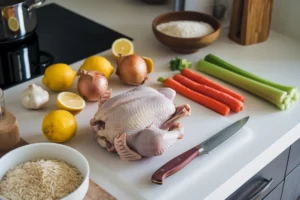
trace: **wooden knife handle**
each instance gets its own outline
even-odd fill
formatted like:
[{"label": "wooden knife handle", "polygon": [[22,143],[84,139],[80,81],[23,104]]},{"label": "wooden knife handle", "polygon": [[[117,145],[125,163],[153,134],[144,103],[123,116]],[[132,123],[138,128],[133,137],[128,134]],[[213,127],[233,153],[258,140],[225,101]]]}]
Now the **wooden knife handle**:
[{"label": "wooden knife handle", "polygon": [[167,177],[177,172],[183,168],[188,164],[196,157],[200,154],[199,149],[199,147],[195,147],[191,149],[174,158],[165,164],[155,172],[152,176],[152,182],[156,184],[163,184],[163,180]]}]

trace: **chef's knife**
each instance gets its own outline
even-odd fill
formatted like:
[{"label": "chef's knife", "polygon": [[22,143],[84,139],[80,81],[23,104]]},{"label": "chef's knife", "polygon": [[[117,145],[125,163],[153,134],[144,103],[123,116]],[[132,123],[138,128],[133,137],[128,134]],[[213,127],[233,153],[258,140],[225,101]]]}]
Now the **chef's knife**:
[{"label": "chef's knife", "polygon": [[211,151],[217,147],[230,138],[242,128],[247,122],[249,118],[249,116],[235,122],[208,139],[202,143],[189,150],[174,158],[165,164],[155,172],[152,176],[152,182],[156,184],[163,184],[164,179],[169,176],[177,172],[183,168],[188,164],[195,158],[200,155],[209,153]]}]

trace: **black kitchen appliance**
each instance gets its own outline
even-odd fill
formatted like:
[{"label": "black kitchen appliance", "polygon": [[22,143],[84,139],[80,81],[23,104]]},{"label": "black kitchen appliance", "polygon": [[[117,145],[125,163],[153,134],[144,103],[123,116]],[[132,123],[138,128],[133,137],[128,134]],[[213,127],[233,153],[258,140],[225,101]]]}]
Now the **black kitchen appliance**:
[{"label": "black kitchen appliance", "polygon": [[71,64],[81,60],[92,55],[94,55],[111,48],[112,43],[117,39],[123,37],[132,40],[132,39],[124,35],[86,18],[56,4],[52,3],[37,9],[37,28],[31,35],[21,40],[5,43],[0,43],[0,88],[6,89],[24,82],[42,75],[48,65],[55,63],[62,63]]}]

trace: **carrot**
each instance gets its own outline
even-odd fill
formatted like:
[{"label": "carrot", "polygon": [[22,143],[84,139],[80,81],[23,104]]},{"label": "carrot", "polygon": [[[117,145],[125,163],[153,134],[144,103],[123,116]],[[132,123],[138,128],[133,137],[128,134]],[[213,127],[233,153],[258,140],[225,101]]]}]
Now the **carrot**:
[{"label": "carrot", "polygon": [[179,74],[175,74],[177,75],[173,76],[173,79],[183,85],[193,90],[194,91],[202,94],[212,98],[225,104],[229,106],[232,111],[237,112],[241,111],[243,107],[243,103],[240,101],[225,93],[205,85],[200,84],[189,79],[184,76],[183,76]]},{"label": "carrot", "polygon": [[229,114],[230,110],[230,108],[226,105],[216,100],[196,92],[184,86],[171,78],[163,79],[165,78],[160,77],[158,80],[158,81],[163,83],[165,87],[168,87],[173,89],[178,93],[202,105],[220,114],[225,116]]},{"label": "carrot", "polygon": [[206,85],[220,91],[225,93],[243,102],[244,102],[244,97],[241,95],[220,85],[205,77],[189,69],[183,69],[182,71],[181,69],[181,74],[186,77],[196,82],[201,84]]}]

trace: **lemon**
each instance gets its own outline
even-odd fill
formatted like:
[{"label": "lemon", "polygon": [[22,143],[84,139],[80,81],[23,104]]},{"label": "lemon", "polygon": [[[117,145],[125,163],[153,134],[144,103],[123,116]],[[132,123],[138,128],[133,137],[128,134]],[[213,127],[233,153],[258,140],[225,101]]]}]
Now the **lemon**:
[{"label": "lemon", "polygon": [[76,72],[69,66],[65,64],[60,63],[49,66],[46,70],[44,76],[42,80],[42,83],[50,89],[54,91],[59,92],[67,90],[71,87],[76,77]]},{"label": "lemon", "polygon": [[108,79],[109,79],[114,70],[114,68],[111,64],[105,57],[99,56],[91,56],[86,59],[83,64],[80,68],[81,69],[88,71],[97,71],[101,73]]},{"label": "lemon", "polygon": [[62,92],[58,94],[56,102],[58,108],[62,110],[66,110],[73,114],[74,115],[78,114],[86,105],[85,101],[78,95],[74,93],[70,92]]},{"label": "lemon", "polygon": [[121,55],[125,56],[129,55],[134,54],[134,48],[133,43],[129,40],[125,38],[119,38],[113,42],[112,47],[111,46],[113,56],[117,59],[119,59],[119,54],[123,54]]},{"label": "lemon", "polygon": [[52,142],[58,143],[62,143],[67,141],[71,139],[76,133],[77,129],[77,125],[75,117],[69,112],[64,110],[56,110],[47,114],[43,120],[42,127],[42,131],[45,137]]},{"label": "lemon", "polygon": [[147,72],[148,74],[152,72],[153,72],[154,68],[154,64],[151,58],[147,57],[142,57],[146,63],[147,67]]},{"label": "lemon", "polygon": [[19,23],[17,19],[18,18],[12,17],[11,16],[8,20],[8,26],[11,31],[16,32],[19,30]]}]

